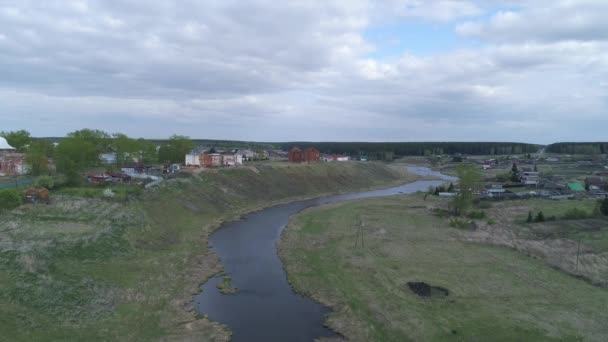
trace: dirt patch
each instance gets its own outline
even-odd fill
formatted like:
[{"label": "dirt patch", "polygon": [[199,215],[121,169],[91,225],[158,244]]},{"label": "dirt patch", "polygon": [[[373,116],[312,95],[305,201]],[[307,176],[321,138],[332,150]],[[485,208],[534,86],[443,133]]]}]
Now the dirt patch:
[{"label": "dirt patch", "polygon": [[447,297],[449,294],[449,290],[442,287],[432,286],[424,282],[408,282],[407,284],[410,290],[419,296],[427,298],[429,297],[434,298],[438,298]]}]

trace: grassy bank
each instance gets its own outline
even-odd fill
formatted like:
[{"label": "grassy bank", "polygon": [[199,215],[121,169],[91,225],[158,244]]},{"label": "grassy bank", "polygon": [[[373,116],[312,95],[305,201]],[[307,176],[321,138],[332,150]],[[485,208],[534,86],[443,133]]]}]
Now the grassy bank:
[{"label": "grassy bank", "polygon": [[[358,201],[310,209],[295,217],[283,234],[280,250],[290,281],[296,290],[332,307],[334,311],[329,318],[329,325],[352,341],[380,341],[483,340],[502,341],[533,340],[579,340],[604,341],[608,335],[607,319],[608,291],[548,266],[546,260],[530,257],[513,249],[465,241],[469,232],[449,227],[447,218],[436,215],[429,209],[443,206],[440,199],[429,197],[426,202],[418,195]],[[407,282],[422,282],[447,289],[448,297],[420,297],[409,288]],[[364,246],[355,239],[360,225]]]},{"label": "grassy bank", "polygon": [[200,283],[222,269],[216,257],[207,253],[207,235],[223,221],[236,218],[247,212],[284,201],[332,193],[355,191],[409,181],[414,178],[385,165],[373,163],[331,163],[311,165],[296,165],[284,163],[267,163],[245,168],[204,172],[194,177],[172,180],[134,200],[128,201],[91,196],[85,197],[65,191],[53,194],[51,205],[22,206],[14,210],[0,213],[0,331],[3,339],[14,341],[49,340],[226,340],[230,334],[225,329],[205,319],[197,319],[191,309],[190,302]]}]

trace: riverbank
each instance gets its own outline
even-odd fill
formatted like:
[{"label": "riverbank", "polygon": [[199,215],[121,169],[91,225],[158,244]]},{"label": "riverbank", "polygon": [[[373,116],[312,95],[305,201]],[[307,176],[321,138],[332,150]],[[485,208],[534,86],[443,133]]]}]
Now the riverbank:
[{"label": "riverbank", "polygon": [[352,341],[465,340],[551,340],[556,339],[602,341],[608,334],[608,329],[604,323],[607,319],[608,291],[549,267],[545,262],[510,249],[464,241],[463,231],[450,227],[446,219],[433,214],[430,209],[439,206],[440,198],[430,197],[425,201],[421,194],[364,200],[309,209],[294,217],[284,232],[280,244],[280,255],[291,283],[295,290],[331,307],[333,311],[327,322],[330,327]]},{"label": "riverbank", "polygon": [[142,199],[124,203],[101,198],[82,198],[74,196],[54,196],[51,206],[23,206],[12,211],[0,213],[0,251],[2,255],[0,266],[0,305],[4,308],[0,314],[0,331],[10,340],[70,339],[89,340],[225,340],[230,336],[226,329],[206,319],[196,317],[191,307],[192,295],[199,291],[199,284],[222,269],[216,256],[208,253],[207,236],[223,222],[239,218],[243,214],[283,202],[332,194],[359,191],[405,183],[418,179],[385,164],[352,162],[313,164],[263,163],[240,169],[229,169],[202,173],[198,176],[169,181],[146,193]]}]

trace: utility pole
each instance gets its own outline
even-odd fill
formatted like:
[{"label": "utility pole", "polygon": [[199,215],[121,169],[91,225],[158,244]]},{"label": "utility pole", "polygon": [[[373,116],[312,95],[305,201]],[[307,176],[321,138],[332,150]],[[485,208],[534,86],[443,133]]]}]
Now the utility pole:
[{"label": "utility pole", "polygon": [[579,238],[577,251],[576,260],[576,272],[578,272],[579,257],[580,251],[581,238]]}]

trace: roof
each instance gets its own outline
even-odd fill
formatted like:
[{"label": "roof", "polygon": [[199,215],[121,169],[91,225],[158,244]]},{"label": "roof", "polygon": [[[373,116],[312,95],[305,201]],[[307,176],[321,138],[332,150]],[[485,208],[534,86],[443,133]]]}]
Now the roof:
[{"label": "roof", "polygon": [[15,150],[15,148],[9,145],[5,138],[1,137],[0,138],[0,150]]},{"label": "roof", "polygon": [[585,191],[585,189],[582,184],[578,183],[568,183],[567,185],[570,190],[575,191]]}]

